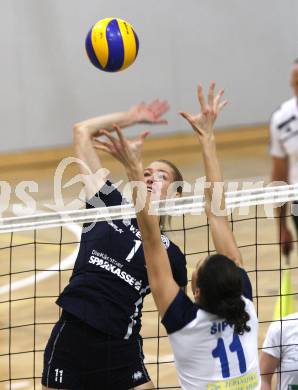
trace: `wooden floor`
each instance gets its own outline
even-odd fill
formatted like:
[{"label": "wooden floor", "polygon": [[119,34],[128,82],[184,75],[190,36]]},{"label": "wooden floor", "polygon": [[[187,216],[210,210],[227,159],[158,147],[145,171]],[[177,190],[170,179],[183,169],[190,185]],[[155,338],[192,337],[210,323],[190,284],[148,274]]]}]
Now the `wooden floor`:
[{"label": "wooden floor", "polygon": [[[58,307],[54,304],[55,298],[68,281],[74,260],[80,233],[80,229],[77,225],[71,224],[62,229],[58,228],[38,231],[35,236],[33,231],[0,235],[0,390],[15,389],[41,389],[38,378],[34,386],[32,376],[41,376],[42,364],[42,352],[52,327],[49,323],[55,322],[59,316]],[[236,212],[233,216],[233,227],[252,281],[260,324],[259,346],[261,346],[268,324],[272,317],[276,297],[261,297],[278,294],[280,283],[280,266],[284,264],[284,259],[280,260],[274,219],[260,218],[265,215],[261,207],[251,209],[246,217]],[[253,181],[268,180],[270,173],[270,160],[265,136],[261,136],[256,129],[252,129],[250,137],[248,129],[242,133],[236,131],[220,136],[219,153],[226,181],[243,182],[253,178]],[[172,360],[172,353],[163,328],[159,323],[157,313],[150,312],[155,308],[151,297],[147,297],[144,311],[142,332],[147,366],[154,382],[160,388],[166,387],[179,388]],[[37,182],[39,191],[31,194],[37,202],[37,208],[42,211],[49,210],[46,205],[54,201],[53,176],[57,161],[64,156],[58,151],[56,160],[52,158],[56,153],[52,152],[46,159],[37,154],[29,162],[21,155],[10,160],[14,162],[9,164],[9,158],[2,160],[2,165],[7,164],[2,179],[8,181],[13,191],[21,180],[33,180]],[[193,184],[195,179],[201,176],[203,171],[199,153],[193,139],[178,136],[165,140],[159,140],[155,150],[153,141],[145,157],[145,162],[158,158],[166,158],[177,164],[181,169],[186,180]],[[188,253],[198,253],[187,256],[189,277],[198,260],[212,250],[212,245],[208,247],[208,234],[204,216],[185,216],[186,235],[186,240],[181,232],[169,233],[170,237]],[[63,190],[64,204],[69,205],[77,196],[81,187],[76,184]],[[120,166],[106,158],[105,163],[112,173],[115,181],[123,177],[123,172]],[[5,216],[12,215],[20,201],[16,195],[12,194],[9,206],[4,212]],[[69,166],[62,179],[64,184],[78,173],[75,166]],[[298,292],[298,271],[294,268],[291,272],[294,291]],[[172,228],[182,228],[182,217],[174,218]],[[297,267],[297,258],[293,255],[291,261],[291,267]],[[42,162],[38,164],[38,157]]]}]

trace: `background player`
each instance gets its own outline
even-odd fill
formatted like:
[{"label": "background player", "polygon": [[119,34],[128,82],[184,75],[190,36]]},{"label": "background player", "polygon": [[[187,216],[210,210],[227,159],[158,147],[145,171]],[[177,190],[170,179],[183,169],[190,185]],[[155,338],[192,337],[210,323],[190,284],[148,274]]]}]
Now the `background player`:
[{"label": "background player", "polygon": [[[290,83],[294,93],[294,97],[284,102],[276,112],[272,116],[270,127],[270,153],[272,157],[272,181],[280,181],[292,184],[298,183],[298,59],[296,59],[291,70],[291,79]],[[287,216],[287,203],[282,207],[277,209],[277,216],[282,218],[277,219],[278,228],[279,230],[283,254],[288,254],[293,248],[293,237],[287,225],[287,219],[283,217]],[[293,217],[296,229],[298,232],[298,206],[294,203],[294,213]]]},{"label": "background player", "polygon": [[[56,302],[63,308],[62,316],[53,329],[44,354],[44,367],[42,381],[44,388],[83,389],[122,390],[133,389],[150,389],[154,388],[143,362],[142,339],[139,334],[141,327],[141,314],[144,297],[150,292],[140,234],[136,220],[126,220],[99,222],[92,226],[85,225],[86,232],[82,234],[80,248],[70,281]],[[106,170],[101,170],[101,163],[96,151],[94,137],[106,133],[102,128],[112,129],[112,124],[116,123],[124,127],[138,123],[162,124],[167,122],[162,115],[169,109],[166,102],[155,101],[148,105],[141,103],[125,113],[116,113],[87,120],[74,126],[74,145],[77,157],[82,160],[81,168],[84,175],[88,197],[87,207],[111,206],[120,205],[123,201],[121,194],[103,174]],[[183,181],[179,171],[173,164],[160,160],[152,163],[144,170],[142,178],[150,195],[159,195],[164,199],[168,193],[170,197],[182,195],[182,187],[168,191],[173,181]],[[181,288],[187,285],[187,276],[185,255],[163,234],[162,239],[169,255],[173,277]],[[132,143],[135,147],[139,147],[149,132],[145,132]]]},{"label": "background player", "polygon": [[[216,151],[213,128],[216,117],[226,103],[220,101],[223,90],[214,98],[214,82],[209,88],[208,103],[205,103],[201,87],[198,88],[198,96],[202,112],[195,116],[183,113],[195,131],[201,144],[207,180],[212,186],[205,190],[207,214],[215,247],[218,253],[205,259],[193,273],[192,282],[195,304],[179,288],[172,276],[169,260],[158,234],[158,221],[156,217],[148,214],[148,195],[142,192],[147,207],[137,213],[138,223],[141,230],[150,285],[157,306],[169,335],[182,388],[189,390],[228,388],[232,389],[247,388],[251,389],[260,387],[257,344],[258,332],[258,322],[252,300],[252,289],[246,272],[237,266],[242,265],[242,259],[226,216],[217,216],[211,211],[212,201],[217,200],[224,210],[224,197],[221,190],[220,195],[213,190],[215,182],[223,183]],[[124,137],[122,131],[117,128],[118,138],[109,136],[111,143],[102,144],[102,149],[108,152],[123,163],[131,180],[142,180],[142,164],[139,150],[135,149],[133,144]],[[134,198],[138,194],[134,190]]]},{"label": "background player", "polygon": [[298,317],[298,313],[294,313],[281,319],[283,320],[273,322],[268,329],[263,345],[263,349],[261,353],[260,362],[260,366],[262,377],[262,385],[261,390],[272,390],[272,380],[275,370],[278,370],[277,377],[276,390],[281,389],[293,390],[298,389]]}]

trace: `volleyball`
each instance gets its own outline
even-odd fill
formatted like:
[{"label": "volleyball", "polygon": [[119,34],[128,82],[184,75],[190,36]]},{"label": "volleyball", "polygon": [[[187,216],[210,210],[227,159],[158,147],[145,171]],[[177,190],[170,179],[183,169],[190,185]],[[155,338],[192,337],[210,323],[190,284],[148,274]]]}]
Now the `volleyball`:
[{"label": "volleyball", "polygon": [[103,71],[110,72],[116,72],[124,70],[134,62],[137,56],[139,47],[139,40],[131,24],[123,20],[116,18],[107,18],[97,22],[90,30],[87,35],[85,44],[88,57],[92,64],[97,68]]}]

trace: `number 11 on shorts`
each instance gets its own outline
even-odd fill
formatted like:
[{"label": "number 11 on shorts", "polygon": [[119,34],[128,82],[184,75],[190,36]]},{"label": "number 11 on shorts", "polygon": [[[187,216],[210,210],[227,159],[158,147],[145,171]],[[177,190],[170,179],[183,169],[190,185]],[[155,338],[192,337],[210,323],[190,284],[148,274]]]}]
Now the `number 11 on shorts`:
[{"label": "number 11 on shorts", "polygon": [[59,380],[59,383],[62,383],[63,371],[64,370],[60,370],[58,367],[56,370],[55,368],[55,382],[58,382]]}]

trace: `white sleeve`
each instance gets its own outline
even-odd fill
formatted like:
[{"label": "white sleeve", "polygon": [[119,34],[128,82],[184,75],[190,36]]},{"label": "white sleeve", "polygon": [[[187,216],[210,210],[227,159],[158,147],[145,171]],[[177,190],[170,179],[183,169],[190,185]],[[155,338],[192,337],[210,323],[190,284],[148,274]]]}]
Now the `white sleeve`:
[{"label": "white sleeve", "polygon": [[277,126],[275,115],[273,115],[271,119],[270,126],[270,153],[272,156],[281,158],[286,157],[286,152],[280,140],[280,136],[279,133],[280,131]]},{"label": "white sleeve", "polygon": [[281,360],[282,354],[282,340],[280,339],[281,335],[280,328],[280,321],[277,321],[272,323],[269,327],[263,344],[262,351],[280,360]]}]

